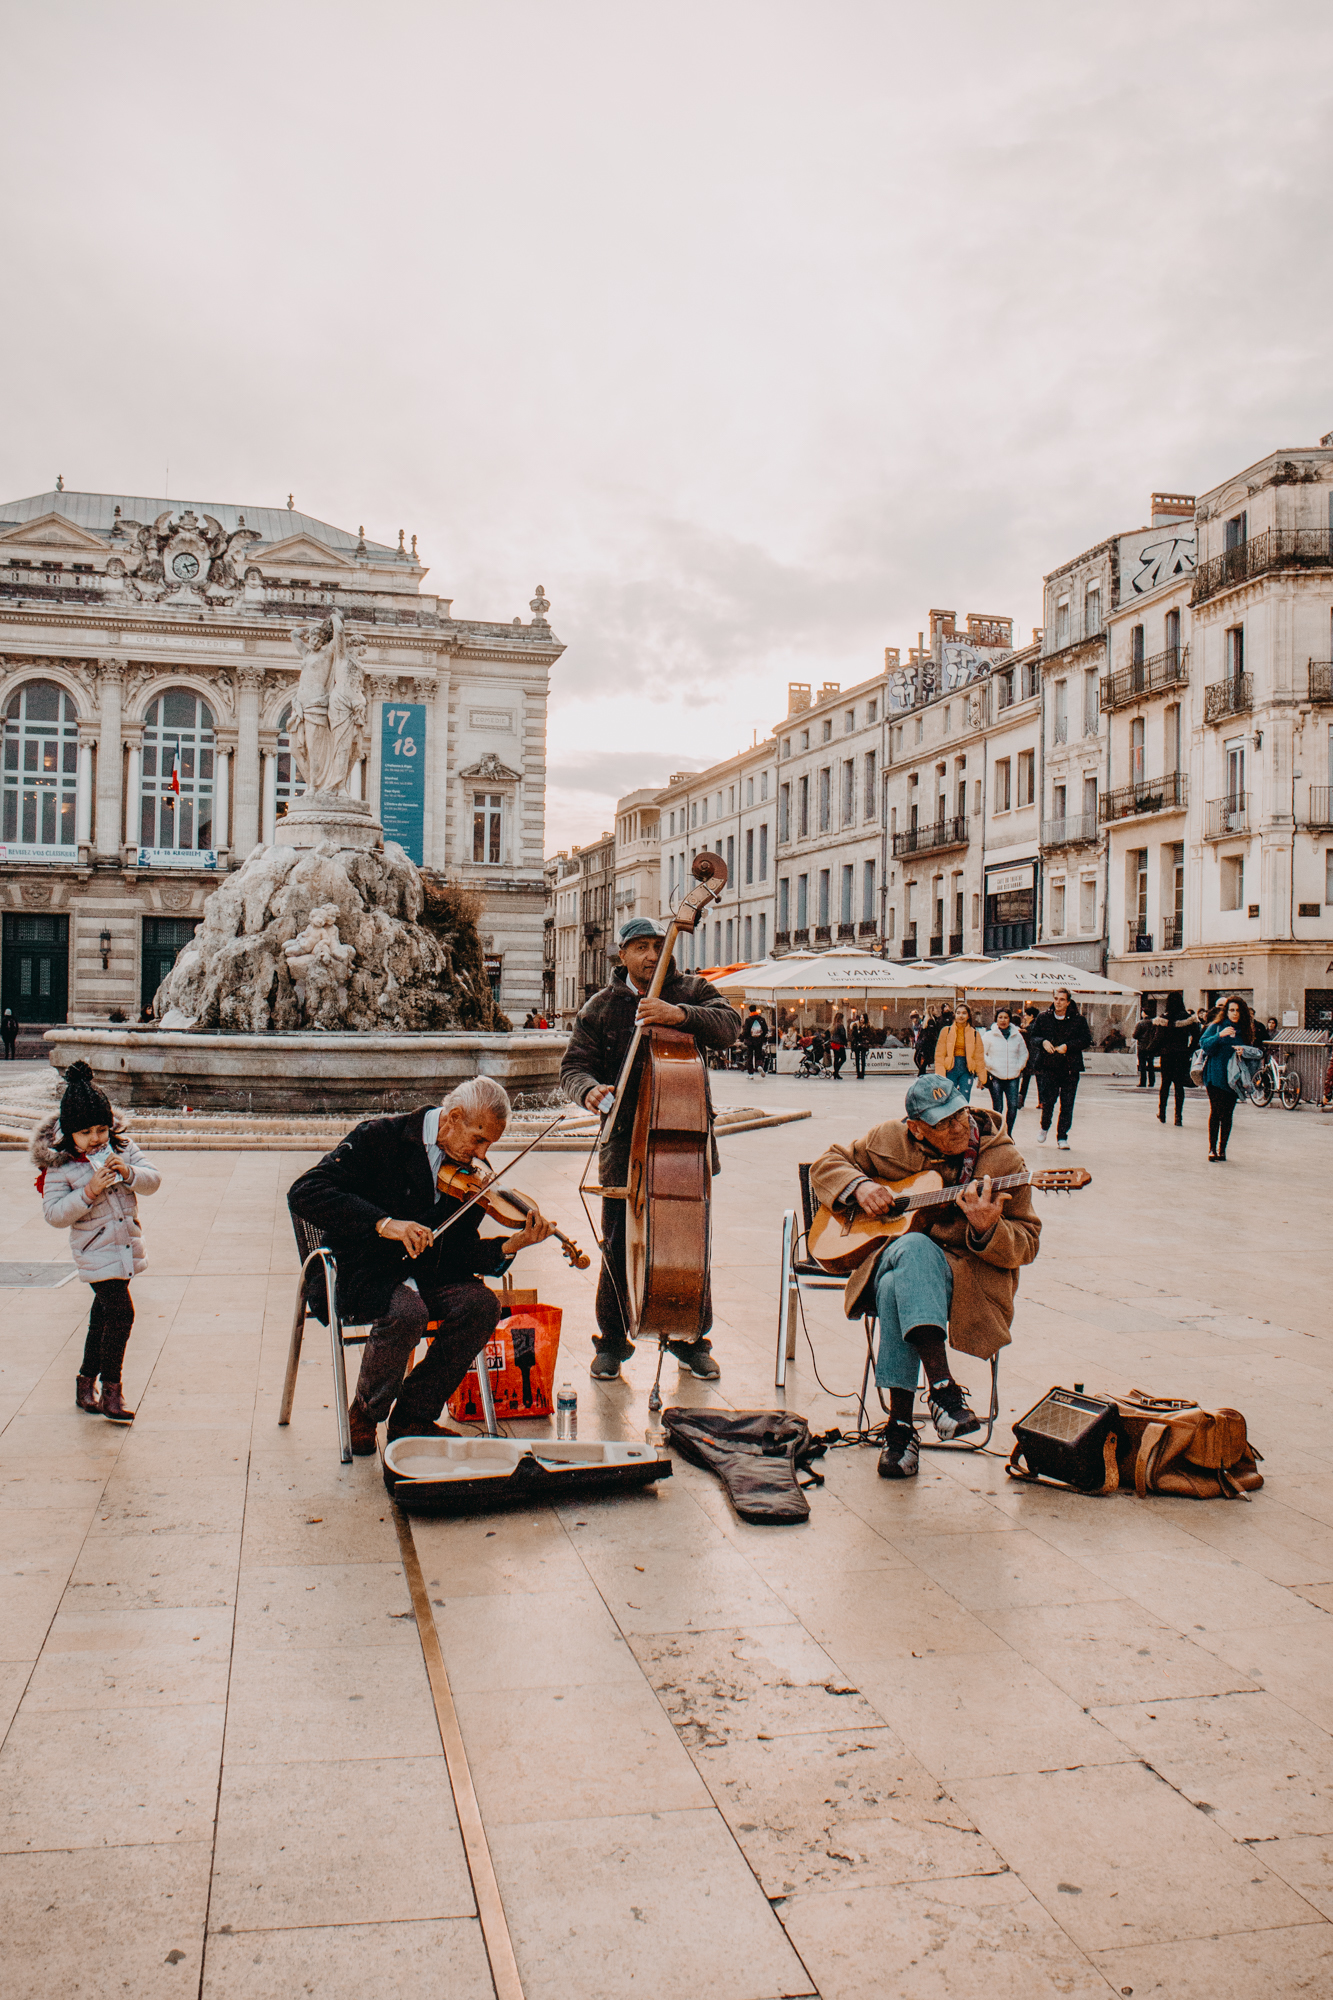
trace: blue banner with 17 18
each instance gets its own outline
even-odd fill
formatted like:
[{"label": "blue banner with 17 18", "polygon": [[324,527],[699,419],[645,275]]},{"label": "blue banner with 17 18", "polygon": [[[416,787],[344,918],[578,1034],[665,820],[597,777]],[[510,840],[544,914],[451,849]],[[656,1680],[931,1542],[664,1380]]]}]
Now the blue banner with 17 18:
[{"label": "blue banner with 17 18", "polygon": [[381,736],[380,815],[386,838],[398,842],[417,866],[423,865],[426,740],[426,708],[424,704],[385,702],[382,707]]}]

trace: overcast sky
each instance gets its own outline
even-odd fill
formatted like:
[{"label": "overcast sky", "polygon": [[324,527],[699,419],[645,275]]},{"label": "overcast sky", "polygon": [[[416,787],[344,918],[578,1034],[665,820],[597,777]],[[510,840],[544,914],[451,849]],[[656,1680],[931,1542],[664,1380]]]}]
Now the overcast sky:
[{"label": "overcast sky", "polygon": [[406,528],[460,616],[510,620],[543,583],[566,651],[552,685],[547,849],[596,836],[620,792],[732,754],[784,714],[788,679],[859,681],[925,626],[930,606],[1013,615],[1023,638],[1041,617],[1041,575],[1106,534],[1144,522],[1153,487],[1199,492],[1275,447],[1310,444],[1332,427],[1333,13],[1326,4],[914,4],[713,0],[495,0],[386,6],[281,0],[224,7],[5,0],[0,225],[0,494],[15,498],[53,485],[154,494],[174,495],[298,507],[389,542]]}]

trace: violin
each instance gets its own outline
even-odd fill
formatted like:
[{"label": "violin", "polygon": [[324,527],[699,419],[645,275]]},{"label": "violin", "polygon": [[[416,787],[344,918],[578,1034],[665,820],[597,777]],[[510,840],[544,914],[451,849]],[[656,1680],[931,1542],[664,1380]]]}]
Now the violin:
[{"label": "violin", "polygon": [[[459,1165],[444,1159],[436,1178],[437,1191],[458,1200],[472,1202],[493,1219],[511,1228],[521,1229],[530,1213],[540,1216],[538,1205],[529,1197],[517,1191],[497,1186],[489,1170]],[[573,1240],[556,1227],[552,1232],[561,1245],[564,1256],[574,1269],[589,1269],[590,1259]]]}]

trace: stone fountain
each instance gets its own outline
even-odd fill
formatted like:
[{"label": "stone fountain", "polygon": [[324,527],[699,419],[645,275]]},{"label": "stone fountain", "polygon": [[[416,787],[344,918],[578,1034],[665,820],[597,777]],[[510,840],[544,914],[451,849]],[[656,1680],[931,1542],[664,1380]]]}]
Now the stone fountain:
[{"label": "stone fountain", "polygon": [[78,1056],[88,1061],[113,1102],[271,1112],[385,1109],[430,1099],[468,1074],[492,1074],[512,1090],[549,1090],[557,1079],[563,1037],[464,1030],[460,1021],[491,1016],[490,997],[442,938],[420,923],[425,897],[417,869],[400,845],[387,841],[368,803],[351,795],[351,776],[368,750],[368,703],[358,646],[336,610],[324,624],[293,635],[302,663],[288,728],[293,758],[309,789],[278,822],[274,844],[257,847],[209,899],[203,921],[156,995],[157,1031],[60,1028],[47,1033],[53,1061],[62,1069]]}]

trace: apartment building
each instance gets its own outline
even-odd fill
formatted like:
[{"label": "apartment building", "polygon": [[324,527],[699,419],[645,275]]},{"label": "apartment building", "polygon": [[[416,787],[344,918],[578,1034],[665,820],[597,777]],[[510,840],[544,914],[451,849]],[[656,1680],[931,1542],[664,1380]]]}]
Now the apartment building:
[{"label": "apartment building", "polygon": [[727,891],[678,951],[677,964],[694,971],[767,957],[774,941],[777,798],[777,742],[771,738],[700,773],[675,773],[657,796],[659,813],[660,907],[664,920],[693,885],[689,867],[700,849],[710,848],[725,859],[728,870]]},{"label": "apartment building", "polygon": [[1041,773],[1042,819],[1040,840],[1038,937],[1071,962],[1099,972],[1105,963],[1104,910],[1105,836],[1098,811],[1107,744],[1098,696],[1106,665],[1106,618],[1116,604],[1119,579],[1118,538],[1110,536],[1045,576],[1041,649],[1042,707]]},{"label": "apartment building", "polygon": [[660,812],[657,787],[636,791],[618,801],[615,814],[615,873],[612,923],[617,934],[622,923],[637,915],[659,920],[661,913]]},{"label": "apartment building", "polygon": [[1131,616],[1118,617],[1113,670],[1143,648],[1144,672],[1164,678],[1177,632],[1184,685],[1165,686],[1143,705],[1142,729],[1112,747],[1129,760],[1122,782],[1133,788],[1141,754],[1145,802],[1134,844],[1109,868],[1111,931],[1113,975],[1151,991],[1180,991],[1192,1005],[1233,989],[1252,1000],[1259,1013],[1318,1027],[1333,1025],[1333,812],[1333,560],[1333,439],[1332,433],[1319,446],[1274,453],[1200,497],[1195,516],[1198,561],[1187,606],[1182,589],[1165,586],[1144,603],[1141,638]]},{"label": "apartment building", "polygon": [[829,681],[817,692],[804,684],[789,685],[788,712],[776,735],[777,765],[775,946],[801,948],[874,941],[879,933],[884,855],[881,784],[887,745],[886,676],[882,673],[847,690]]},{"label": "apartment building", "polygon": [[580,878],[579,947],[579,992],[574,1011],[606,984],[618,949],[614,936],[615,838],[613,831],[605,831],[597,841],[575,851],[579,862]]},{"label": "apartment building", "polygon": [[1040,641],[1036,636],[1028,647],[1011,654],[994,667],[984,688],[985,769],[983,773],[981,837],[982,895],[981,950],[993,955],[1031,947],[1037,940],[1041,870],[1039,761],[1042,735]]},{"label": "apartment building", "polygon": [[552,934],[550,1018],[566,1025],[570,1024],[582,1003],[580,988],[581,914],[581,875],[580,852],[576,847],[572,852],[560,851],[546,865],[548,920]]}]

